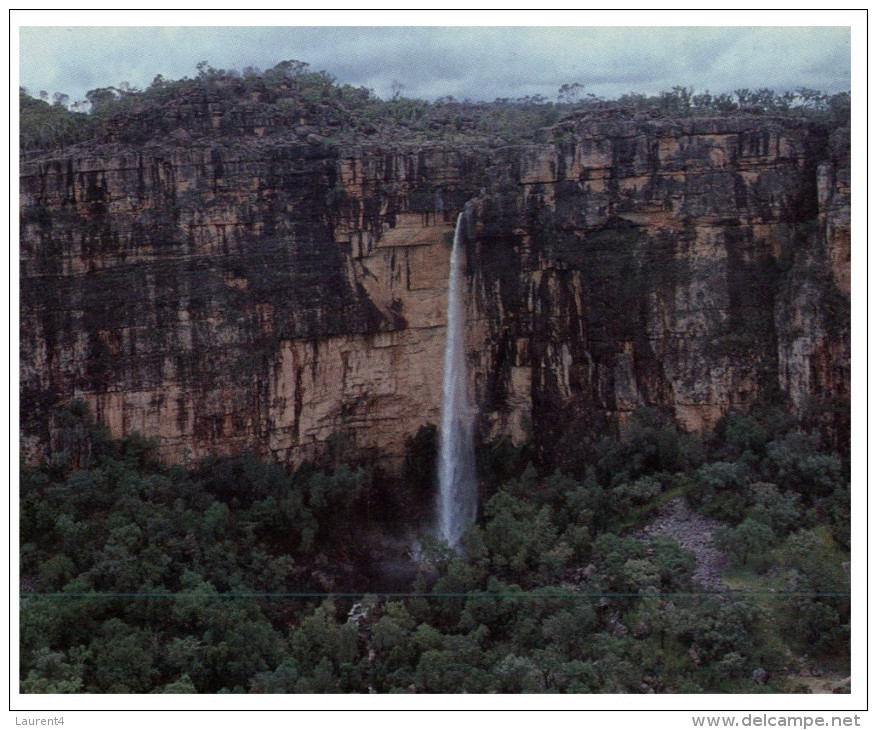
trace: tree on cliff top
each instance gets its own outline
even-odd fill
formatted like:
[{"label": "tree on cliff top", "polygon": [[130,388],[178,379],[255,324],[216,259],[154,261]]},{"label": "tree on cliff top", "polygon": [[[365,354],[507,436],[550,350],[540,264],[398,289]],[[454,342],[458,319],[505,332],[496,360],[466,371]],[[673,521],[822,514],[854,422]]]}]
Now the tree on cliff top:
[{"label": "tree on cliff top", "polygon": [[[651,119],[742,114],[792,115],[809,117],[832,131],[831,153],[837,157],[849,149],[849,93],[830,95],[804,88],[779,94],[769,89],[738,89],[732,94],[695,93],[692,87],[679,85],[653,96],[633,92],[615,100],[605,100],[586,92],[586,85],[576,80],[560,85],[556,103],[538,95],[484,102],[458,101],[447,96],[432,102],[404,97],[402,84],[394,83],[392,99],[382,101],[369,89],[340,84],[327,71],[315,71],[304,61],[286,60],[265,71],[248,66],[243,73],[233,69],[215,69],[206,60],[197,63],[197,77],[170,81],[159,76],[142,92],[125,83],[91,90],[70,112],[62,102],[51,105],[21,94],[21,150],[57,147],[91,139],[110,138],[121,142],[140,143],[183,127],[191,134],[210,137],[247,134],[247,123],[261,128],[260,134],[294,136],[302,125],[338,141],[429,140],[507,142],[537,139],[565,113],[567,117],[599,120]],[[87,106],[89,114],[78,113]],[[214,124],[218,112],[221,124]]]},{"label": "tree on cliff top", "polygon": [[84,115],[69,111],[65,105],[63,96],[56,95],[55,103],[50,105],[47,101],[31,97],[22,86],[19,96],[19,129],[20,149],[24,151],[36,148],[46,148],[71,144],[85,138],[88,128],[88,120]]}]

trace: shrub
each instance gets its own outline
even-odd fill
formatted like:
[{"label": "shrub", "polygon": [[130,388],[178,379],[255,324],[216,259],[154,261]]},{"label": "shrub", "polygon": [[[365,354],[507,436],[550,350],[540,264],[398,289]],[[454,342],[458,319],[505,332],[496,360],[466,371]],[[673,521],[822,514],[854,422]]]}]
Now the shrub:
[{"label": "shrub", "polygon": [[760,482],[755,482],[748,487],[747,496],[750,505],[747,511],[747,516],[768,526],[778,535],[788,534],[791,529],[799,523],[802,517],[801,499],[797,494],[789,492],[781,493],[775,484]]},{"label": "shrub", "polygon": [[770,562],[769,551],[777,542],[776,535],[768,525],[748,517],[734,528],[724,527],[715,530],[714,541],[716,546],[730,556],[733,565],[737,567],[753,567],[757,570],[764,570]]},{"label": "shrub", "polygon": [[731,522],[738,522],[744,514],[746,501],[745,492],[749,471],[745,464],[728,462],[713,462],[700,466],[695,473],[695,477],[686,494],[689,501],[708,515]]},{"label": "shrub", "polygon": [[768,444],[764,470],[771,479],[784,490],[792,490],[808,496],[827,496],[847,481],[848,475],[844,473],[842,462],[836,454],[821,452],[818,434],[790,433]]}]

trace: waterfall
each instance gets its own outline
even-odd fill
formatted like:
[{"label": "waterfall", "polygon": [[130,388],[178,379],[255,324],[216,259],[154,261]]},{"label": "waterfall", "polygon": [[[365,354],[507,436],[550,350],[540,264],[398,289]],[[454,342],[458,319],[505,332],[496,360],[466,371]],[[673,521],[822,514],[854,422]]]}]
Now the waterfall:
[{"label": "waterfall", "polygon": [[469,402],[466,373],[464,284],[462,255],[461,251],[464,226],[469,207],[458,216],[450,262],[447,328],[444,362],[442,413],[439,453],[438,537],[444,539],[453,547],[457,547],[467,524],[475,519],[477,508],[477,491],[473,439],[473,412]]}]

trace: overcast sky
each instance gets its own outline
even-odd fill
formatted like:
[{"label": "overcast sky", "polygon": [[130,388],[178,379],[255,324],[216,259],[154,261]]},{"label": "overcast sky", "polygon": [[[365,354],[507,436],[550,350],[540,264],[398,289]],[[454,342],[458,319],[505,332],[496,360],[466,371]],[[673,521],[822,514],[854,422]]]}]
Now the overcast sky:
[{"label": "overcast sky", "polygon": [[[271,67],[286,58],[308,62],[313,70],[326,70],[341,82],[370,88],[386,99],[395,81],[402,85],[402,95],[432,100],[449,94],[459,99],[485,100],[541,94],[553,100],[561,83],[580,82],[586,91],[611,99],[627,92],[655,93],[679,85],[719,93],[741,88],[767,87],[782,91],[802,86],[832,92],[850,89],[850,30],[848,26],[792,26],[807,15],[787,13],[788,26],[772,27],[731,26],[595,27],[583,24],[597,18],[586,11],[575,14],[540,14],[542,22],[578,20],[582,25],[447,27],[398,26],[376,27],[388,16],[363,14],[361,27],[305,27],[311,16],[250,13],[239,17],[240,26],[186,27],[182,23],[213,23],[213,16],[202,14],[125,16],[144,21],[136,26],[94,27],[115,16],[74,14],[23,17],[20,29],[20,84],[33,93],[62,91],[77,101],[90,89],[127,82],[144,89],[158,73],[172,79],[197,76],[196,64],[204,59],[217,68]],[[285,24],[274,27],[243,27],[249,22],[270,22],[273,17]],[[657,14],[655,22],[685,20],[686,16]],[[508,22],[507,15],[481,14],[482,22],[493,20]],[[466,15],[444,15],[450,23],[471,20]],[[743,17],[757,23],[765,18],[752,11]],[[59,25],[37,26],[28,24],[50,22],[57,17]],[[350,16],[338,12],[339,22],[350,22]],[[179,26],[155,27],[179,19]],[[321,15],[320,22],[331,22],[332,16]],[[634,20],[631,15],[621,15],[618,20]],[[290,21],[305,20],[300,26],[290,25]],[[413,20],[437,17],[412,15]]]}]

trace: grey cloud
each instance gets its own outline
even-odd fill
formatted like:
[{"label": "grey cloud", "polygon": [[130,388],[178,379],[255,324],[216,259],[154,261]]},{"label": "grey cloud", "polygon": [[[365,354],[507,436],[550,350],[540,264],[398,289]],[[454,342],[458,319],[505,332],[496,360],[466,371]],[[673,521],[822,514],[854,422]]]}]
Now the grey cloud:
[{"label": "grey cloud", "polygon": [[541,94],[553,99],[560,84],[577,81],[588,91],[611,98],[630,91],[654,93],[678,84],[719,93],[737,88],[766,86],[781,90],[805,85],[831,92],[850,88],[849,28],[652,27],[243,27],[55,28],[21,28],[21,83],[31,90],[64,91],[76,100],[91,88],[116,84],[125,80],[143,88],[159,73],[170,79],[196,75],[196,64],[203,59],[218,68],[270,67],[288,58],[309,62],[314,70],[326,70],[341,82],[371,87],[380,95],[389,96],[393,81],[401,82],[405,95],[431,100],[444,95],[480,100]]}]

